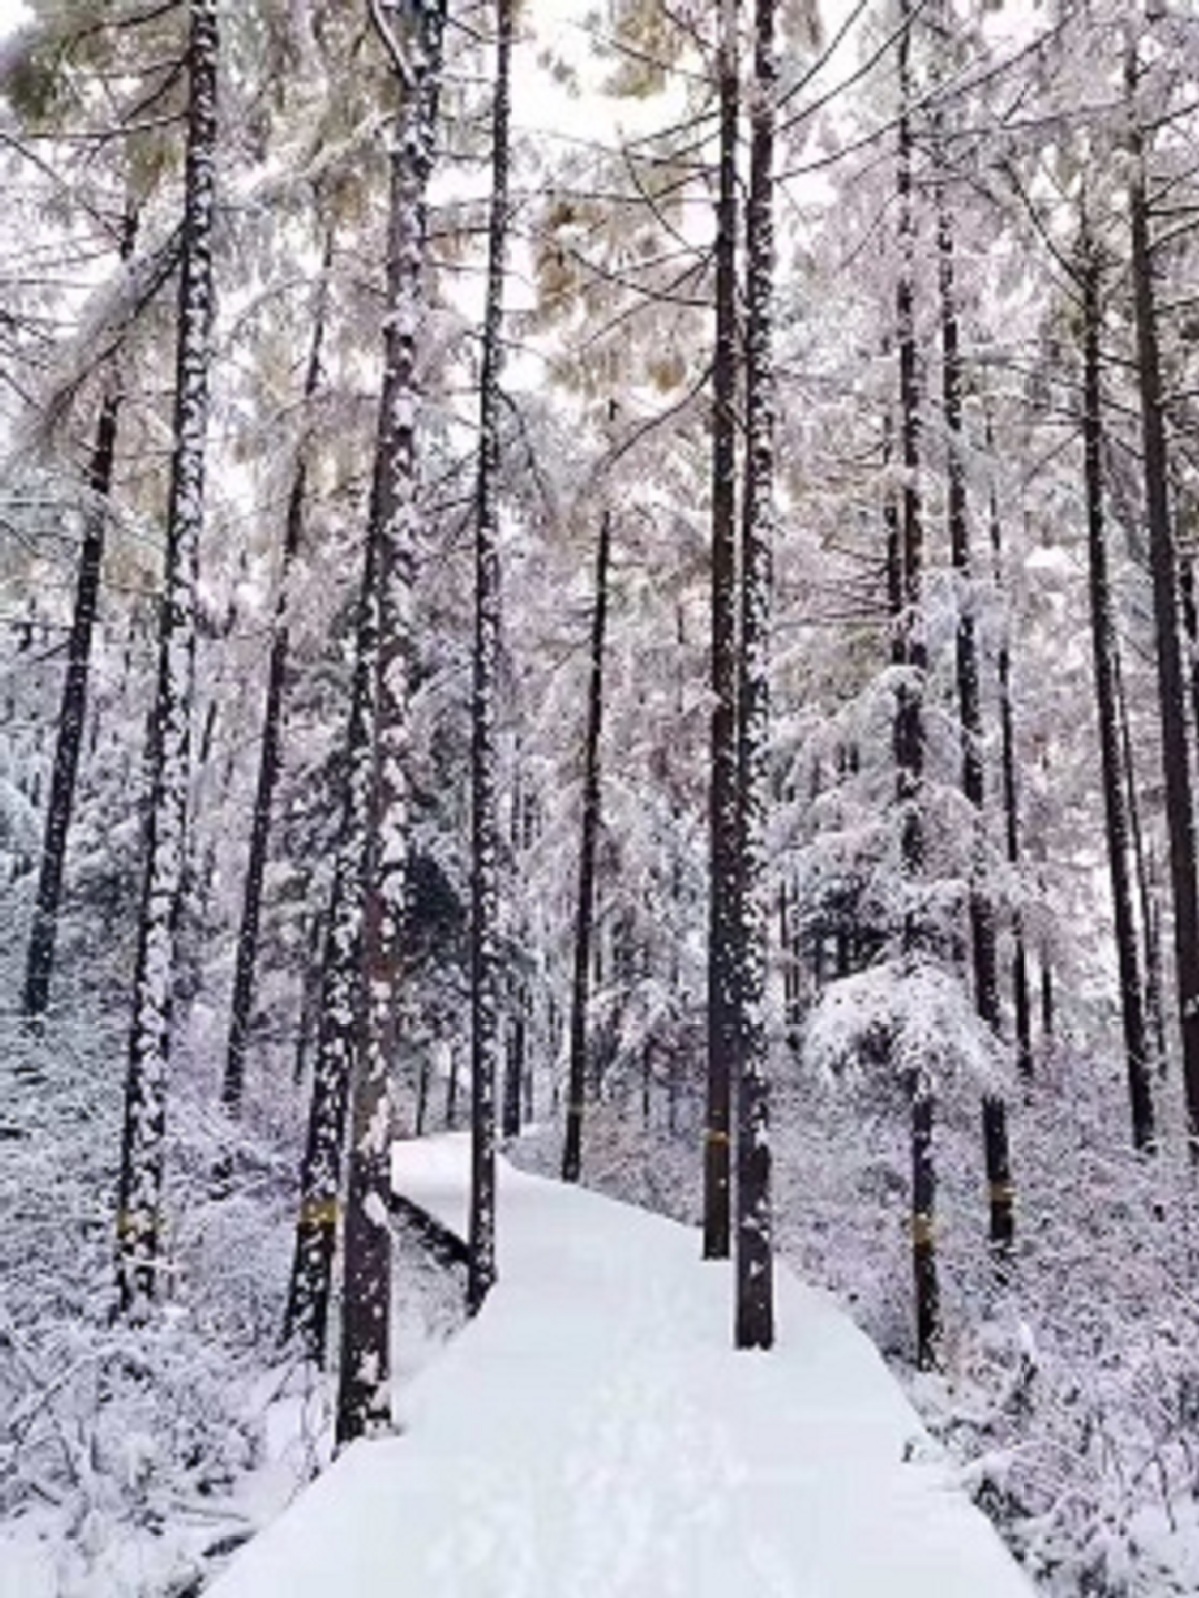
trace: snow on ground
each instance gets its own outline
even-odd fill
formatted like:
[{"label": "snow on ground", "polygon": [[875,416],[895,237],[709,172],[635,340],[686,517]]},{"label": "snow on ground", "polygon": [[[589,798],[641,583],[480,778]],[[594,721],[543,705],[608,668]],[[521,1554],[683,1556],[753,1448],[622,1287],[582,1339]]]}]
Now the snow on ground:
[{"label": "snow on ground", "polygon": [[[728,1267],[701,1263],[694,1231],[587,1191],[528,1176],[500,1162],[500,1281],[480,1316],[398,1398],[398,1437],[355,1444],[209,1588],[209,1598],[391,1598],[398,1591],[464,1598],[703,1598],[753,1591],[773,1598],[1028,1598],[1029,1586],[987,1522],[957,1487],[872,1345],[825,1297],[778,1271],[779,1344],[771,1354],[736,1353],[729,1347],[731,1305]],[[468,1143],[462,1136],[396,1146],[396,1186],[458,1231],[464,1227]]]}]

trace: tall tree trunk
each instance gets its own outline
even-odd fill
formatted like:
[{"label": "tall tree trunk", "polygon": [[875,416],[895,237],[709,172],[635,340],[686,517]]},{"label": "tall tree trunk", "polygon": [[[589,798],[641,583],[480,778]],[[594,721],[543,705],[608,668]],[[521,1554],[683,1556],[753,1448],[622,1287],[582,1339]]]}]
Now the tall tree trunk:
[{"label": "tall tree trunk", "polygon": [[917,1341],[917,1367],[922,1370],[934,1370],[939,1362],[942,1331],[935,1237],[935,1165],[933,1149],[934,1103],[928,1084],[921,1076],[913,1083],[911,1117],[912,1194],[911,1236]]},{"label": "tall tree trunk", "polygon": [[1118,701],[1118,641],[1107,557],[1102,468],[1101,322],[1099,268],[1092,245],[1084,238],[1081,265],[1084,359],[1083,432],[1089,554],[1092,637],[1108,852],[1120,986],[1120,995],[1134,1144],[1143,1149],[1152,1142],[1154,1126],[1142,984],[1138,957],[1129,858],[1129,816],[1120,741]]},{"label": "tall tree trunk", "polygon": [[[998,649],[997,670],[999,685],[1002,784],[1005,821],[1006,856],[1015,876],[1020,864],[1021,850],[1010,638],[1012,628],[1006,617]],[[1022,912],[1017,908],[1012,917],[1012,979],[1017,1045],[1017,1068],[1026,1083],[1033,1075],[1032,1006],[1026,937]],[[989,500],[989,521],[995,579],[1001,590],[1005,587],[1002,527],[999,514],[997,491],[992,483]],[[991,426],[987,421],[987,446],[992,449]]]},{"label": "tall tree trunk", "polygon": [[492,134],[492,181],[490,207],[488,275],[484,323],[480,399],[480,440],[476,498],[476,625],[472,719],[472,1150],[467,1301],[470,1313],[477,1313],[495,1280],[495,1102],[500,1053],[499,853],[500,849],[497,785],[496,706],[500,635],[500,578],[496,500],[501,459],[499,433],[505,260],[509,222],[511,83],[513,0],[496,0],[496,55]]},{"label": "tall tree trunk", "polygon": [[708,963],[707,978],[707,1089],[704,1176],[703,1258],[727,1259],[730,1251],[731,1087],[735,1054],[736,888],[737,778],[737,538],[736,515],[737,399],[737,236],[739,223],[737,151],[739,113],[738,0],[720,0],[720,155],[716,234],[715,352],[713,369],[712,462],[711,686],[713,695],[710,750]]},{"label": "tall tree trunk", "polygon": [[[26,1019],[36,1023],[46,1011],[53,972],[66,853],[87,713],[92,640],[97,615],[118,433],[119,413],[125,392],[117,356],[113,358],[107,375],[87,481],[88,499],[77,571],[72,623],[67,645],[67,665],[60,707],[33,922],[27,949],[22,1005]],[[131,206],[126,213],[119,249],[121,262],[128,262],[135,244],[138,224],[137,211]]]},{"label": "tall tree trunk", "polygon": [[1199,736],[1199,605],[1196,600],[1195,562],[1188,556],[1179,565],[1180,593],[1183,622],[1188,646],[1190,707],[1192,725]]},{"label": "tall tree trunk", "polygon": [[1149,1082],[1154,1068],[1160,1068],[1164,1055],[1165,1033],[1161,981],[1160,940],[1156,935],[1152,871],[1147,855],[1141,823],[1131,731],[1120,653],[1117,645],[1114,658],[1116,699],[1129,834],[1140,916],[1141,952],[1144,962],[1144,1009],[1147,1047],[1146,1054]]},{"label": "tall tree trunk", "polygon": [[1168,457],[1152,251],[1145,186],[1143,143],[1138,133],[1132,141],[1133,176],[1130,185],[1131,271],[1136,329],[1144,471],[1157,652],[1161,742],[1174,916],[1175,974],[1188,1128],[1192,1148],[1199,1150],[1199,906],[1192,788],[1185,716],[1185,688],[1179,635],[1176,555],[1169,498]]},{"label": "tall tree trunk", "polygon": [[117,1288],[121,1312],[141,1314],[154,1295],[160,1240],[164,1141],[177,931],[186,861],[198,554],[203,512],[213,305],[212,246],[216,128],[217,10],[215,0],[190,0],[188,56],[189,102],[172,454],[160,623],[156,698],[148,754],[149,798],[145,863],[127,1072],[117,1220]]},{"label": "tall tree trunk", "polygon": [[582,1127],[587,1076],[588,1020],[594,916],[596,858],[601,817],[600,764],[611,543],[611,513],[605,509],[601,517],[596,566],[596,588],[591,635],[588,716],[584,757],[584,775],[570,1024],[567,1111],[562,1166],[562,1180],[577,1183],[581,1173]]},{"label": "tall tree trunk", "polygon": [[388,1424],[390,1408],[390,1316],[391,1238],[389,1225],[391,1110],[390,1081],[394,1060],[408,852],[408,691],[412,590],[419,544],[417,342],[423,314],[424,206],[433,159],[443,11],[436,3],[398,5],[378,14],[384,38],[396,66],[400,103],[391,155],[384,378],[380,407],[371,539],[378,538],[377,586],[367,600],[377,607],[378,640],[371,666],[371,711],[367,828],[362,864],[362,923],[361,1043],[351,1084],[341,1349],[336,1431],[339,1446]]},{"label": "tall tree trunk", "polygon": [[510,991],[510,1011],[502,1101],[501,1130],[505,1139],[516,1138],[520,1135],[522,1120],[522,1086],[526,1065],[527,1043],[527,1016],[528,994],[524,982],[517,980]]},{"label": "tall tree trunk", "polygon": [[301,1165],[300,1194],[284,1339],[294,1339],[317,1366],[324,1363],[332,1288],[349,1086],[359,1045],[358,1022],[362,1008],[362,880],[360,866],[365,847],[369,774],[372,677],[371,666],[377,647],[377,613],[372,599],[378,555],[376,525],[371,517],[358,610],[355,666],[346,738],[345,786],[321,975],[319,1022],[305,1149]]},{"label": "tall tree trunk", "polygon": [[[274,796],[281,767],[283,712],[290,644],[288,610],[291,573],[303,534],[307,485],[308,423],[297,447],[286,513],[271,646],[269,658],[263,724],[240,926],[237,940],[227,1048],[221,1098],[231,1116],[240,1113],[244,1088],[245,1058],[254,999],[263,892],[272,826]],[[331,229],[326,237],[319,294],[315,311],[303,390],[305,409],[311,409],[319,384],[327,298],[327,280],[331,264],[333,235]]]},{"label": "tall tree trunk", "polygon": [[[893,730],[901,857],[905,876],[915,880],[924,868],[924,840],[921,807],[924,765],[923,689],[928,659],[920,615],[923,581],[923,509],[921,489],[921,432],[919,367],[915,325],[912,102],[914,94],[911,64],[912,0],[901,0],[902,29],[898,42],[900,113],[897,134],[897,176],[899,268],[896,290],[896,338],[899,372],[899,453],[905,475],[897,515],[889,516],[888,561],[892,611],[900,600],[892,640],[892,663],[908,669],[899,681]],[[932,1132],[934,1112],[933,1088],[923,1073],[919,1073],[911,1089],[910,1127],[913,1162],[913,1257],[918,1356],[933,1364],[939,1330],[939,1292],[932,1224],[935,1172]],[[911,951],[924,938],[910,911],[904,929],[904,946]]]},{"label": "tall tree trunk", "polygon": [[998,1034],[1000,1023],[995,914],[983,880],[986,871],[984,825],[985,783],[980,677],[974,615],[969,519],[963,447],[963,374],[956,290],[953,227],[944,190],[945,172],[942,164],[939,181],[938,236],[942,355],[942,399],[947,438],[947,514],[952,565],[958,584],[958,619],[956,635],[956,674],[961,728],[963,793],[975,813],[969,910],[971,927],[975,1001],[980,1020]]},{"label": "tall tree trunk", "polygon": [[[903,865],[909,876],[917,876],[923,868],[924,846],[920,801],[924,763],[923,685],[928,659],[920,617],[924,552],[921,459],[920,385],[914,298],[913,142],[910,112],[913,90],[911,79],[911,0],[902,0],[903,30],[898,41],[901,114],[899,119],[897,172],[899,271],[896,292],[896,336],[899,370],[899,450],[904,479],[899,509],[899,557],[897,568],[901,581],[902,605],[892,651],[893,660],[911,669],[900,681],[893,732]],[[906,936],[909,946],[916,941],[916,927],[909,925]]]},{"label": "tall tree trunk", "polygon": [[[947,506],[952,563],[959,585],[959,608],[956,638],[956,671],[961,724],[963,793],[973,811],[972,861],[969,901],[975,1004],[980,1020],[997,1038],[1001,1033],[995,910],[986,889],[985,788],[980,678],[973,610],[971,557],[963,443],[963,375],[956,290],[953,229],[944,188],[946,173],[942,162],[938,198],[938,242],[942,353],[942,397],[947,436]],[[988,1094],[983,1109],[984,1154],[988,1173],[990,1243],[1002,1254],[1010,1250],[1014,1232],[1014,1194],[1010,1171],[1006,1106],[1001,1097]]]},{"label": "tall tree trunk", "polygon": [[767,991],[770,939],[770,901],[766,835],[770,787],[769,659],[773,545],[776,394],[773,343],[775,246],[774,205],[777,72],[774,0],[756,0],[750,127],[750,173],[746,215],[747,265],[745,382],[746,466],[743,515],[738,710],[738,830],[736,1015],[737,1069],[737,1164],[735,1234],[735,1346],[740,1349],[769,1349],[774,1339],[772,1215],[769,1110]]}]

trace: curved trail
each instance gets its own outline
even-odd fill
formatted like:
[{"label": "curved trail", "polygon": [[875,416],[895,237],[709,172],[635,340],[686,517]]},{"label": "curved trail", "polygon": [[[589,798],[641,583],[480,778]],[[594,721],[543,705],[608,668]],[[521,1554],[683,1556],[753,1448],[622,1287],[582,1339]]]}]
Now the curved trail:
[{"label": "curved trail", "polygon": [[[872,1345],[825,1297],[778,1271],[779,1346],[767,1356],[730,1349],[731,1297],[727,1266],[700,1263],[697,1235],[687,1228],[587,1192],[519,1173],[500,1161],[500,1279],[484,1310],[398,1398],[399,1437],[354,1446],[241,1554],[208,1592],[212,1598],[741,1598],[1027,1598],[1031,1589],[984,1518],[957,1489]],[[465,1226],[467,1153],[465,1137],[396,1145],[396,1187],[457,1231]]]}]

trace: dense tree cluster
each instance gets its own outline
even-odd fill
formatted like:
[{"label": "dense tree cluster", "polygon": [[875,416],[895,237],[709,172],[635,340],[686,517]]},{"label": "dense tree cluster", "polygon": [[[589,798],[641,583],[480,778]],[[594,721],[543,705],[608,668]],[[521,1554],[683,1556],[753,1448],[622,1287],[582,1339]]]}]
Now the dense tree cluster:
[{"label": "dense tree cluster", "polygon": [[[255,1370],[280,1358],[336,1375],[338,1442],[390,1424],[394,1137],[469,1126],[473,1150],[467,1308],[479,1312],[496,1277],[495,1146],[703,1223],[704,1257],[734,1260],[730,1336],[744,1349],[773,1343],[772,1260],[779,1250],[854,1302],[1032,1570],[1063,1592],[1180,1592],[1196,1443],[1193,1159],[1199,1134],[1199,694],[1194,381],[1197,27],[1184,6],[871,0],[821,13],[812,0],[618,0],[568,21],[533,1],[38,2],[0,58],[1,158],[13,225],[0,259],[4,456],[0,493],[0,891],[9,934],[0,999],[13,1091],[0,1116],[4,1201],[28,1195],[7,1271],[62,1200],[88,1265],[75,1275],[61,1235],[0,1319],[0,1383],[23,1417],[0,1483],[4,1508],[87,1476],[47,1393],[56,1352],[76,1346],[101,1396],[136,1390],[139,1370],[185,1408],[181,1326]],[[190,1447],[212,1483],[232,1478],[254,1452],[210,1348]]]}]

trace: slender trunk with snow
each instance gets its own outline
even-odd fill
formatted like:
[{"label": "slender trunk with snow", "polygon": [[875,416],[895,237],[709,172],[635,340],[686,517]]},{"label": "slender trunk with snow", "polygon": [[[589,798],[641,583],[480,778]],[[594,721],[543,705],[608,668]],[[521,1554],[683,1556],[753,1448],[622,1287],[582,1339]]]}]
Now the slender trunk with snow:
[{"label": "slender trunk with snow", "polygon": [[1120,652],[1115,650],[1116,702],[1132,861],[1136,884],[1141,938],[1140,949],[1144,964],[1144,1008],[1150,1081],[1154,1065],[1160,1066],[1163,1052],[1164,1026],[1161,989],[1160,948],[1155,941],[1152,875],[1146,849],[1141,822],[1130,722],[1125,694]]},{"label": "slender trunk with snow", "polygon": [[1145,1148],[1152,1142],[1154,1127],[1142,982],[1137,946],[1129,855],[1130,827],[1120,737],[1118,697],[1118,640],[1107,554],[1102,463],[1103,431],[1101,386],[1100,299],[1099,269],[1094,249],[1084,244],[1080,273],[1083,301],[1084,390],[1083,395],[1083,432],[1093,656],[1109,863],[1126,1062],[1135,1146]]},{"label": "slender trunk with snow", "polygon": [[935,1217],[936,1183],[933,1138],[935,1113],[934,1102],[927,1082],[921,1076],[912,1086],[911,1126],[912,1183],[911,1234],[914,1294],[916,1309],[917,1367],[922,1370],[935,1369],[939,1363],[942,1326],[936,1256]]},{"label": "slender trunk with snow", "polygon": [[743,513],[738,715],[738,875],[736,952],[737,1132],[735,1227],[735,1346],[740,1349],[770,1349],[774,1338],[772,1215],[767,1006],[771,900],[766,840],[770,785],[769,659],[775,507],[774,498],[776,397],[773,342],[775,249],[774,212],[777,64],[775,0],[756,0],[750,110],[750,173],[746,212],[747,275],[745,385],[746,470]]},{"label": "slender trunk with snow", "polygon": [[490,203],[488,270],[480,384],[480,438],[476,498],[476,595],[472,733],[472,931],[471,964],[472,1022],[472,1145],[467,1302],[471,1314],[481,1307],[495,1279],[495,1099],[500,1057],[499,855],[500,851],[497,780],[496,709],[500,640],[500,584],[497,497],[500,463],[500,375],[502,359],[504,270],[509,223],[511,84],[514,0],[496,0],[496,55],[492,134],[492,183]]},{"label": "slender trunk with snow", "polygon": [[117,1219],[117,1279],[120,1310],[140,1314],[154,1295],[161,1238],[163,1159],[177,930],[186,864],[198,555],[203,513],[213,306],[212,244],[214,200],[218,34],[216,0],[190,0],[188,56],[189,103],[172,455],[159,638],[157,685],[148,754],[149,795],[145,863],[129,1046]]},{"label": "slender trunk with snow", "polygon": [[[1007,862],[1015,874],[1020,866],[1021,852],[1018,785],[1009,619],[1005,618],[997,652],[1001,745],[1001,765]],[[1014,1003],[1018,1070],[1025,1081],[1031,1080],[1033,1072],[1032,1030],[1032,1007],[1026,938],[1022,913],[1018,907],[1012,915],[1011,926],[1013,943],[1011,972]],[[989,504],[990,534],[995,580],[1002,592],[1005,585],[1002,530],[996,489],[992,483]],[[992,447],[991,429],[988,421],[987,444]]]},{"label": "slender trunk with snow", "polygon": [[[894,569],[900,585],[901,605],[892,646],[892,660],[907,668],[899,678],[893,733],[902,860],[908,876],[917,876],[923,868],[924,842],[920,799],[924,765],[923,693],[927,656],[920,615],[924,553],[921,477],[921,428],[919,363],[915,322],[913,178],[913,141],[910,106],[914,91],[911,80],[911,0],[903,0],[904,27],[897,46],[902,111],[899,118],[897,176],[899,268],[896,289],[896,341],[899,371],[899,458],[904,472],[898,519],[899,557]],[[910,917],[905,939],[910,946],[919,939]]]},{"label": "slender trunk with snow", "polygon": [[316,1365],[324,1364],[338,1225],[348,1093],[359,1043],[362,902],[360,862],[364,854],[368,806],[372,678],[370,669],[376,650],[377,615],[373,600],[377,543],[373,517],[366,549],[357,623],[356,654],[345,750],[345,787],[321,973],[318,1030],[304,1154],[302,1159],[293,1262],[283,1333],[284,1340],[294,1339]]},{"label": "slender trunk with snow", "polygon": [[[288,608],[291,573],[303,532],[307,486],[307,439],[305,435],[298,443],[287,504],[270,653],[268,663],[265,706],[240,925],[237,940],[227,1048],[221,1097],[226,1110],[235,1116],[240,1111],[244,1090],[245,1058],[255,992],[263,891],[271,836],[274,796],[281,767],[284,698],[287,679],[290,642]],[[304,405],[312,407],[319,381],[326,306],[325,288],[331,261],[332,231],[326,241],[319,300],[315,310],[303,391]]]},{"label": "slender trunk with snow", "polygon": [[390,6],[379,17],[394,62],[400,102],[392,143],[384,365],[370,540],[378,539],[373,602],[377,610],[377,643],[367,669],[371,673],[367,823],[362,863],[362,920],[361,1043],[351,1084],[341,1348],[336,1432],[339,1445],[388,1424],[390,1406],[391,1231],[389,1226],[391,1109],[390,1079],[394,1061],[408,853],[409,767],[408,699],[413,587],[420,535],[417,432],[419,399],[417,347],[423,309],[424,205],[433,158],[443,12],[438,1]]},{"label": "slender trunk with snow", "polygon": [[956,674],[961,731],[963,792],[975,815],[969,902],[975,1003],[980,1019],[997,1034],[1000,1024],[997,947],[994,908],[986,888],[984,729],[982,719],[978,642],[976,636],[963,430],[963,366],[956,290],[953,225],[943,188],[939,194],[938,238],[942,355],[942,401],[947,440],[947,513],[951,560],[958,586],[958,618],[956,634]]},{"label": "slender trunk with snow", "polygon": [[611,548],[611,512],[602,512],[596,564],[596,589],[591,633],[588,714],[584,755],[584,776],[570,1025],[567,1113],[561,1175],[564,1181],[578,1182],[581,1172],[582,1128],[587,1077],[588,1025],[594,921],[595,874],[601,815],[601,781],[600,752],[604,704],[604,676]]},{"label": "slender trunk with snow", "polygon": [[1199,1151],[1199,885],[1196,878],[1196,841],[1185,707],[1185,686],[1179,633],[1177,563],[1169,493],[1168,455],[1153,254],[1145,187],[1143,142],[1138,135],[1132,142],[1133,177],[1129,192],[1132,279],[1142,436],[1142,448],[1156,640],[1162,760],[1174,915],[1175,982],[1181,1040],[1188,1129],[1193,1149]]},{"label": "slender trunk with snow", "polygon": [[[107,378],[87,480],[88,496],[77,573],[72,623],[67,645],[67,664],[60,706],[33,921],[27,949],[22,1005],[26,1019],[35,1023],[47,1009],[53,972],[66,853],[87,714],[92,642],[98,608],[111,492],[116,456],[119,414],[125,392],[118,356],[113,358]],[[120,260],[127,263],[136,241],[138,214],[131,206],[126,215],[120,245]]]},{"label": "slender trunk with snow", "polygon": [[[947,505],[952,565],[959,584],[959,610],[956,637],[956,673],[961,723],[963,792],[973,811],[969,903],[975,1006],[980,1019],[997,1037],[1001,1031],[995,910],[986,889],[985,786],[980,680],[971,583],[970,533],[963,445],[963,372],[956,290],[953,229],[944,191],[944,169],[937,213],[942,353],[942,398],[947,437]],[[989,1228],[991,1243],[1001,1254],[1010,1251],[1014,1233],[1014,1192],[1010,1170],[1006,1105],[1000,1097],[988,1094],[983,1107],[984,1153],[988,1177]]]},{"label": "slender trunk with snow", "polygon": [[736,888],[737,778],[737,540],[736,517],[737,397],[737,264],[738,198],[737,147],[739,113],[738,0],[720,0],[720,135],[719,190],[716,223],[715,342],[712,419],[711,687],[712,691],[709,809],[709,890],[707,998],[707,1100],[705,1139],[703,1256],[710,1259],[726,1259],[730,1251],[731,1087],[735,1054]]}]

